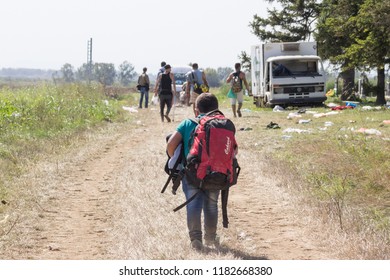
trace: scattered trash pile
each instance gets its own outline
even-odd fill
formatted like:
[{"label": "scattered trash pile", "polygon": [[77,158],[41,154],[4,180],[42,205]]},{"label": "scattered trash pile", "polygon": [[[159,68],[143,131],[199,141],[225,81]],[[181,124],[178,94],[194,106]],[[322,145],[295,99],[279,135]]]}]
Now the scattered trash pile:
[{"label": "scattered trash pile", "polygon": [[[360,106],[359,102],[346,102],[345,105],[341,105],[333,103],[329,103],[327,106],[331,111],[324,113],[320,113],[303,108],[296,112],[292,112],[287,115],[287,120],[295,120],[295,123],[299,125],[305,125],[311,123],[315,119],[333,116],[342,113],[341,111],[351,109],[357,109],[362,111],[377,110],[390,109],[390,107],[374,106]],[[307,134],[315,132],[315,130],[311,128],[307,129],[296,128],[292,127],[285,128],[283,131],[282,139],[290,139],[293,137],[289,134],[295,133],[302,134]],[[362,127],[358,129],[354,127],[347,128],[341,128],[340,131],[344,130],[348,130],[357,133],[366,134],[364,135],[382,136],[382,132],[377,129],[373,128],[366,128]],[[330,127],[335,124],[331,121],[325,121],[322,126],[317,129],[320,131],[326,131]],[[280,129],[281,127],[276,123],[271,121],[266,127],[268,129]],[[275,112],[285,112],[284,108],[280,106],[275,106],[273,110]],[[378,126],[382,127],[386,125],[390,125],[390,120],[385,120]],[[348,123],[355,123],[357,122],[352,120]],[[383,138],[383,140],[390,140],[387,138]]]}]

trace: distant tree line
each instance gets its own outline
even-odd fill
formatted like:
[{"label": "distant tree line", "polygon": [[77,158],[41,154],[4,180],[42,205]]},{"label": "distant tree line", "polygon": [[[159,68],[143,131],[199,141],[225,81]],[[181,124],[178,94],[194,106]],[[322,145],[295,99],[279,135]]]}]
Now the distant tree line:
[{"label": "distant tree line", "polygon": [[[139,77],[132,64],[125,60],[122,64],[120,64],[118,69],[116,69],[113,63],[94,63],[91,65],[84,63],[77,69],[69,63],[65,63],[60,70],[44,70],[36,69],[14,68],[6,68],[0,69],[0,77],[17,78],[52,79],[56,82],[70,83],[79,82],[97,82],[105,86],[110,86],[117,83],[123,86],[128,86]],[[208,82],[211,87],[219,87],[224,83],[227,77],[233,70],[231,67],[220,67],[216,69],[212,68],[204,69]],[[151,82],[155,78],[153,74],[150,74]]]},{"label": "distant tree line", "polygon": [[24,78],[29,79],[51,79],[53,74],[54,72],[55,74],[55,70],[44,70],[40,69],[22,68],[3,68],[1,69],[0,70],[0,77],[2,77],[14,79]]},{"label": "distant tree line", "polygon": [[[86,63],[75,71],[73,66],[68,63],[64,64],[60,71],[60,74],[57,79],[67,83],[78,81],[95,81],[107,86],[113,85],[116,81],[124,86],[128,86],[138,75],[135,71],[133,65],[126,61],[119,66],[119,70],[117,71],[112,63],[95,63],[89,68]],[[227,77],[234,69],[227,67],[219,67],[218,69],[208,68],[204,69],[208,82],[211,87],[218,87],[225,81]]]},{"label": "distant tree line", "polygon": [[[279,4],[279,9],[273,8],[267,10],[268,16],[263,18],[255,14],[249,25],[253,34],[263,41],[280,42],[289,42],[317,40],[320,56],[334,65],[340,72],[340,76],[343,81],[343,88],[341,98],[345,101],[352,93],[355,86],[355,70],[364,71],[376,70],[378,78],[376,90],[377,104],[385,104],[385,66],[390,64],[390,0],[266,0],[267,2]],[[250,57],[243,51],[239,58],[250,68]]]},{"label": "distant tree line", "polygon": [[78,81],[83,81],[88,82],[95,81],[105,86],[111,86],[117,81],[124,86],[128,86],[131,82],[137,75],[132,64],[127,61],[125,61],[119,66],[119,70],[116,70],[113,63],[94,63],[90,65],[86,63],[79,67],[76,71],[72,65],[68,63],[64,64],[63,66],[54,78],[55,79],[60,80],[66,83],[70,83]]}]

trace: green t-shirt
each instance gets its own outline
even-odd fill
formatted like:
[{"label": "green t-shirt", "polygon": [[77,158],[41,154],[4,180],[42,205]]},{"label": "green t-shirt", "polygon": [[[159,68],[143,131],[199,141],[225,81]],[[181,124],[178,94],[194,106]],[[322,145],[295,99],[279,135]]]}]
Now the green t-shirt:
[{"label": "green t-shirt", "polygon": [[[190,149],[190,144],[193,144],[188,142],[190,142],[190,140],[192,131],[193,131],[198,124],[193,120],[189,119],[185,119],[178,125],[177,130],[181,135],[182,136],[182,140],[184,144],[184,155],[186,159]],[[198,121],[204,114],[202,114],[197,117]]]}]

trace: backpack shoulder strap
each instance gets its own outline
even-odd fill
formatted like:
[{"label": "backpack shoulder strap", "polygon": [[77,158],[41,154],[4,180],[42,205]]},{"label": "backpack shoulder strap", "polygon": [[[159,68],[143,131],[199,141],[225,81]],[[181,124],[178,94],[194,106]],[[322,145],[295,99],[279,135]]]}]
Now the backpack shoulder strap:
[{"label": "backpack shoulder strap", "polygon": [[202,189],[198,189],[189,199],[174,209],[173,211],[176,212],[181,209],[188,204],[193,200],[194,200],[197,195],[198,195],[201,190]]},{"label": "backpack shoulder strap", "polygon": [[209,116],[220,115],[224,116],[224,114],[218,109],[211,111],[206,114],[206,116]]},{"label": "backpack shoulder strap", "polygon": [[222,210],[223,226],[224,228],[228,228],[229,221],[228,220],[227,207],[228,201],[229,189],[226,189],[221,191],[221,204]]},{"label": "backpack shoulder strap", "polygon": [[194,123],[199,124],[199,119],[197,118],[190,118],[188,119]]}]

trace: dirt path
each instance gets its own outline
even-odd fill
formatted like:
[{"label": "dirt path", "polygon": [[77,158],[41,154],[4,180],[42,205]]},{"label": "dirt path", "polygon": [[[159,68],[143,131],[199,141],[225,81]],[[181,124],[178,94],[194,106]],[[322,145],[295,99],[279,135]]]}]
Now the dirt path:
[{"label": "dirt path", "polygon": [[[179,120],[192,114],[189,108],[176,108],[176,122],[170,124],[157,122],[158,114],[155,108],[134,113],[134,120],[128,124],[112,124],[104,130],[93,133],[83,146],[77,146],[65,156],[51,159],[34,167],[31,172],[20,179],[18,184],[23,186],[22,195],[13,202],[13,211],[4,225],[10,229],[1,239],[0,253],[3,259],[328,259],[333,257],[318,239],[319,231],[304,218],[297,206],[297,200],[266,171],[267,167],[261,149],[254,150],[250,147],[257,144],[250,131],[238,131],[237,136],[240,146],[239,157],[243,173],[238,184],[231,192],[229,199],[230,228],[219,230],[222,246],[218,249],[210,249],[207,254],[200,254],[190,251],[185,222],[185,210],[173,214],[172,209],[184,200],[182,194],[175,196],[169,193],[160,194],[160,190],[166,179],[162,169],[165,161],[164,136],[175,128]],[[237,128],[262,125],[261,117],[246,114],[236,122]]]}]

